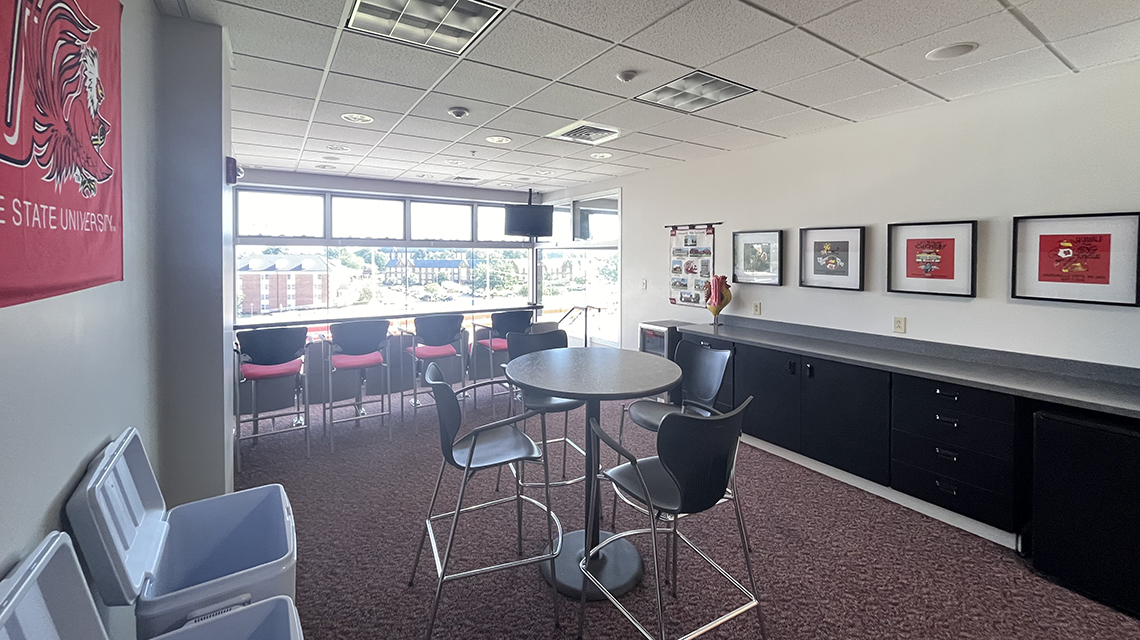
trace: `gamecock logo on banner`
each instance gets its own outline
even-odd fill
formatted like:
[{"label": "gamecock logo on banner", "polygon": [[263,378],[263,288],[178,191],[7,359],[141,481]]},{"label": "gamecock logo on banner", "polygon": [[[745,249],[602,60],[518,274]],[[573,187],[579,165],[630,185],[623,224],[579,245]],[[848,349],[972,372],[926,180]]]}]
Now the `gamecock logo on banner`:
[{"label": "gamecock logo on banner", "polygon": [[16,304],[122,279],[121,183],[120,94],[120,0],[15,0],[0,8],[0,72],[3,118],[0,145],[0,306]]}]

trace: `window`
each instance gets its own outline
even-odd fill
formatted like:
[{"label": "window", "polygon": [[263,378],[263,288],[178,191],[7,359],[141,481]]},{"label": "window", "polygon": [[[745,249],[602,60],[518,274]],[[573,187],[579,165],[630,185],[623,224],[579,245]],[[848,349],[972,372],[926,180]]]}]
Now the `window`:
[{"label": "window", "polygon": [[395,239],[399,240],[404,238],[404,202],[400,200],[387,200],[371,198],[361,198],[334,196],[332,200],[332,235],[337,238],[386,239]]},{"label": "window", "polygon": [[477,241],[517,241],[519,238],[505,235],[505,208],[493,206],[477,206]]},{"label": "window", "polygon": [[320,237],[324,237],[324,197],[319,195],[240,190],[237,194],[237,234],[241,236]]},{"label": "window", "polygon": [[471,241],[471,223],[472,207],[468,205],[412,201],[411,206],[411,240],[438,240]]}]

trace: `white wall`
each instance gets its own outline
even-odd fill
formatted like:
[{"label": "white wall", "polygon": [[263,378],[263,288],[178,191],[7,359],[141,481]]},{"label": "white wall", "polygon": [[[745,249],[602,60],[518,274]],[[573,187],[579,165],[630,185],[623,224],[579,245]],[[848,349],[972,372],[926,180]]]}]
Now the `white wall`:
[{"label": "white wall", "polygon": [[[668,249],[664,224],[724,220],[717,232],[716,273],[731,273],[731,231],[785,228],[784,287],[735,284],[729,314],[750,316],[753,301],[762,301],[764,319],[890,335],[893,316],[907,316],[908,338],[1140,367],[1140,309],[1009,299],[1011,218],[1020,215],[1140,211],[1140,62],[1132,62],[838,128],[694,162],[687,162],[548,195],[547,201],[620,187],[622,191],[623,346],[636,349],[636,324],[641,320],[667,318],[707,323],[710,314],[700,309],[668,305]],[[886,223],[897,222],[979,219],[978,297],[971,300],[886,292]],[[868,225],[866,292],[798,288],[798,227]]]}]

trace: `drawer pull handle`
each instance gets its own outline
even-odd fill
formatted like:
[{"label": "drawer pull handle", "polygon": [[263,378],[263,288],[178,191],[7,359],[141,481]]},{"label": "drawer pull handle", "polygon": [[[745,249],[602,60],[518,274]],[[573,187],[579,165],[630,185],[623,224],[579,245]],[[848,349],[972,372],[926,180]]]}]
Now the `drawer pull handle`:
[{"label": "drawer pull handle", "polygon": [[947,424],[954,428],[957,428],[959,423],[958,419],[945,417],[939,414],[935,414],[935,420],[942,423]]},{"label": "drawer pull handle", "polygon": [[958,458],[958,453],[939,447],[935,447],[934,450],[937,455],[943,458],[951,461],[956,462]]},{"label": "drawer pull handle", "polygon": [[804,366],[807,373],[808,378],[814,378],[814,369],[813,365],[809,364],[805,364]]},{"label": "drawer pull handle", "polygon": [[957,496],[957,488],[954,486],[937,479],[936,478],[935,483],[937,488],[943,492],[953,496]]},{"label": "drawer pull handle", "polygon": [[935,388],[935,394],[941,396],[947,397],[956,402],[959,398],[959,394],[955,392],[944,391],[940,388]]}]

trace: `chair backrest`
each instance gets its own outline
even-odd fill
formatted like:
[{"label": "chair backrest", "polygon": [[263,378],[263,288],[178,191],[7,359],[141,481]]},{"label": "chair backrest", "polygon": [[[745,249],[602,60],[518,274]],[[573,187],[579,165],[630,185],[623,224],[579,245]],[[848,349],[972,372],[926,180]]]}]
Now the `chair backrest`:
[{"label": "chair backrest", "polygon": [[445,314],[416,317],[414,320],[416,337],[420,343],[429,346],[442,346],[454,343],[458,340],[462,331],[463,315],[459,314]]},{"label": "chair backrest", "polygon": [[506,335],[508,343],[508,355],[511,360],[533,352],[559,348],[566,348],[568,344],[568,338],[566,332],[562,330],[535,334],[513,332]]},{"label": "chair backrest", "polygon": [[559,330],[559,322],[547,321],[545,322],[537,322],[532,324],[529,329],[529,333],[535,334],[555,331]]},{"label": "chair backrest", "polygon": [[696,402],[708,406],[712,406],[721,388],[731,351],[706,348],[691,341],[681,341],[676,348],[675,361],[682,371],[682,399]]},{"label": "chair backrest", "polygon": [[282,327],[239,331],[236,335],[243,359],[251,364],[264,365],[275,365],[291,361],[301,356],[306,345],[307,327]]},{"label": "chair backrest", "polygon": [[439,422],[441,450],[445,460],[455,466],[463,466],[456,463],[453,453],[454,441],[462,423],[462,411],[457,398],[450,384],[444,378],[443,372],[435,362],[430,362],[425,372],[424,379],[432,390]]},{"label": "chair backrest", "polygon": [[331,340],[334,346],[339,352],[349,355],[364,355],[380,350],[388,337],[390,322],[386,320],[363,320],[330,324]]},{"label": "chair backrest", "polygon": [[657,452],[661,462],[680,490],[681,500],[680,513],[699,513],[714,506],[725,494],[734,470],[737,449],[742,430],[743,412],[752,400],[751,396],[730,413],[708,417],[679,413],[669,413],[662,422],[657,437]]},{"label": "chair backrest", "polygon": [[529,329],[533,322],[533,312],[528,310],[522,311],[512,311],[495,313],[491,315],[491,325],[493,330],[498,337],[505,337],[508,333],[515,332],[523,333]]}]

